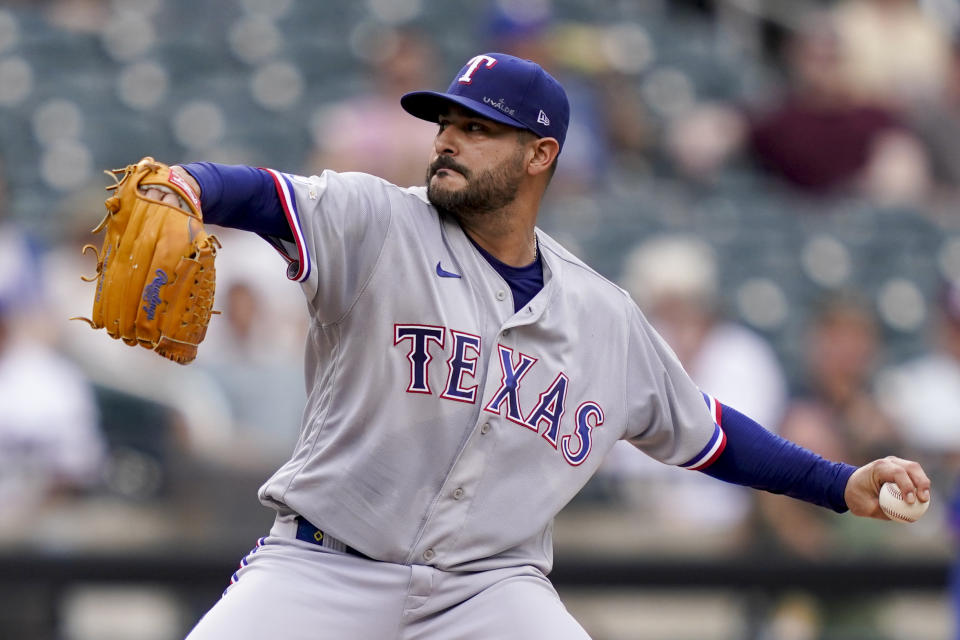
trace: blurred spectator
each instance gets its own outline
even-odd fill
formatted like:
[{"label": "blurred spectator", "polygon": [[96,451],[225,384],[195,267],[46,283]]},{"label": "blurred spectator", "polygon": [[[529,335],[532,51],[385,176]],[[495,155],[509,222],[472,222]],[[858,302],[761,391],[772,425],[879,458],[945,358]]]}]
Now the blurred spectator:
[{"label": "blurred spectator", "polygon": [[719,297],[721,293],[716,257],[709,245],[695,237],[677,234],[657,236],[642,242],[627,255],[621,283],[634,298],[660,334],[665,338],[700,388],[773,430],[779,424],[786,402],[786,381],[777,356],[763,337],[723,316]]},{"label": "blurred spectator", "polygon": [[[874,195],[870,190],[896,187],[906,199],[925,189],[925,158],[919,145],[906,134],[894,111],[862,99],[853,92],[843,71],[845,53],[838,39],[832,21],[819,14],[814,16],[788,41],[786,55],[790,83],[787,94],[775,108],[754,118],[751,125],[748,144],[753,155],[765,169],[803,190],[814,193],[859,192]],[[896,169],[907,174],[895,183],[888,180],[871,181],[871,172],[895,173]]]},{"label": "blurred spectator", "polygon": [[[865,461],[907,450],[898,437],[893,423],[879,405],[873,384],[881,348],[876,320],[867,305],[853,295],[835,294],[822,301],[811,317],[805,342],[807,361],[806,377],[788,408],[780,430],[781,435],[826,457],[856,465]],[[883,527],[880,522],[856,523],[823,509],[817,510],[776,495],[764,493],[758,496],[762,517],[776,552],[813,559],[840,557],[890,543],[891,538],[903,540],[903,534]],[[789,637],[806,638],[859,637],[884,638],[876,601],[849,598],[840,605],[830,599],[820,600],[805,598],[799,601],[788,596],[774,603],[761,638],[784,638],[787,629],[795,631]]]},{"label": "blurred spectator", "polygon": [[288,458],[294,446],[300,426],[301,408],[307,403],[303,378],[302,355],[295,356],[277,345],[282,325],[272,322],[270,308],[252,281],[234,276],[220,287],[223,298],[223,321],[211,327],[196,365],[210,373],[224,391],[230,408],[233,422],[231,457],[237,466],[271,470]]},{"label": "blurred spectator", "polygon": [[923,457],[925,466],[929,471],[954,474],[960,470],[960,287],[949,284],[943,287],[938,298],[937,313],[930,327],[929,352],[908,362],[889,368],[878,377],[878,387],[884,406],[897,421],[901,437]]},{"label": "blurred spectator", "polygon": [[[763,338],[746,328],[723,317],[718,296],[720,291],[715,257],[709,246],[694,237],[682,235],[665,235],[642,242],[627,257],[621,282],[677,355],[686,370],[701,389],[772,429],[778,425],[786,402],[786,383],[778,358]],[[736,486],[717,483],[705,475],[659,464],[644,456],[637,456],[626,443],[619,443],[607,460],[605,472],[613,475],[625,492],[648,496],[644,505],[657,512],[653,520],[701,524],[732,531],[745,525],[753,504],[749,490]],[[651,482],[670,486],[670,491],[649,490]]]},{"label": "blurred spectator", "polygon": [[842,0],[837,6],[835,16],[839,45],[843,53],[842,76],[853,94],[865,101],[890,105],[897,109],[902,105],[918,100],[928,100],[940,94],[949,74],[951,50],[949,33],[940,25],[934,16],[928,14],[917,0]]},{"label": "blurred spectator", "polygon": [[33,320],[40,314],[36,260],[20,232],[9,223],[0,227],[0,256],[5,263],[0,270],[0,506],[0,535],[24,535],[35,526],[39,512],[60,498],[90,489],[99,483],[107,445],[98,425],[98,410],[91,386],[79,370],[52,349],[45,341],[46,336],[36,331]]},{"label": "blurred spectator", "polygon": [[815,195],[863,195],[882,202],[913,202],[923,198],[929,186],[929,160],[921,143],[905,127],[897,113],[889,107],[857,97],[844,74],[844,53],[830,14],[813,13],[805,17],[798,29],[787,37],[783,49],[787,80],[782,95],[772,97],[769,104],[746,105],[741,113],[727,105],[705,104],[674,124],[668,134],[668,146],[680,171],[701,180],[722,168],[732,155],[742,150],[764,171],[800,191]]},{"label": "blurred spectator", "polygon": [[434,46],[425,34],[410,30],[397,29],[384,34],[370,64],[369,91],[325,108],[315,116],[311,125],[316,148],[308,161],[307,173],[318,173],[325,169],[367,172],[402,186],[422,185],[425,179],[424,166],[436,129],[434,125],[411,117],[399,108],[399,99],[406,92],[435,84],[430,74],[437,69]]},{"label": "blurred spectator", "polygon": [[731,156],[741,156],[749,130],[747,118],[737,107],[720,102],[708,101],[696,105],[688,113],[674,118],[668,123],[664,136],[665,149],[673,165],[673,169],[679,176],[697,183],[709,183],[728,166]]},{"label": "blurred spectator", "polygon": [[912,101],[905,112],[905,117],[911,128],[922,141],[929,155],[931,178],[933,182],[929,209],[945,222],[955,221],[957,217],[957,203],[960,198],[960,39],[953,46],[949,76],[940,94]]},{"label": "blurred spectator", "polygon": [[[881,374],[878,380],[878,388],[885,407],[897,420],[902,439],[917,451],[917,459],[922,461],[934,483],[934,505],[953,505],[944,511],[936,507],[925,521],[943,525],[942,513],[946,512],[946,530],[954,534],[958,533],[955,509],[960,502],[960,494],[955,493],[960,487],[960,287],[955,283],[946,283],[939,291],[937,309],[929,328],[929,344],[925,353],[906,362],[891,367]],[[954,587],[960,589],[960,573],[958,573]],[[955,589],[955,596],[960,599],[960,591]],[[960,605],[954,612],[960,615]]]},{"label": "blurred spectator", "polygon": [[[782,436],[810,449],[822,456],[856,465],[906,449],[892,421],[879,404],[874,387],[874,378],[881,348],[876,321],[868,307],[853,296],[837,294],[824,301],[812,316],[805,342],[807,361],[806,377],[788,408],[780,430]],[[834,552],[842,547],[844,541],[838,527],[846,523],[830,512],[811,509],[805,504],[793,504],[779,496],[761,495],[761,500],[769,527],[778,546],[798,555],[816,557]]]}]

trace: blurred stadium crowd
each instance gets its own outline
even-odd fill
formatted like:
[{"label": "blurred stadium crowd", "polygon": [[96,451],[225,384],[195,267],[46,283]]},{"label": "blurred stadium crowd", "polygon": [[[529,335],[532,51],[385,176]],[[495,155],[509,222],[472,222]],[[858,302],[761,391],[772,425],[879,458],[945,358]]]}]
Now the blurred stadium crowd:
[{"label": "blurred stadium crowd", "polygon": [[[243,549],[269,525],[270,513],[256,504],[255,490],[293,446],[303,400],[301,347],[307,321],[297,287],[285,281],[283,261],[257,238],[215,229],[222,241],[216,316],[195,365],[183,368],[66,319],[90,312],[94,261],[79,252],[102,215],[103,169],[123,166],[149,154],[169,164],[199,160],[249,164],[308,174],[326,169],[368,171],[405,185],[421,184],[433,128],[404,114],[397,98],[411,88],[441,88],[465,60],[479,51],[504,51],[537,60],[564,83],[573,104],[571,129],[540,225],[636,298],[704,390],[822,455],[856,464],[890,453],[920,459],[936,478],[930,517],[910,529],[846,518],[656,465],[621,448],[557,523],[558,551],[602,540],[605,553],[683,555],[755,549],[815,560],[878,552],[951,556],[960,447],[960,5],[950,0],[686,0],[521,0],[461,3],[438,0],[0,0],[0,548],[76,553],[182,545],[234,544]],[[757,628],[756,638],[883,637],[870,611],[844,636],[827,611],[793,601]],[[41,637],[6,630],[0,612],[0,637]]]}]

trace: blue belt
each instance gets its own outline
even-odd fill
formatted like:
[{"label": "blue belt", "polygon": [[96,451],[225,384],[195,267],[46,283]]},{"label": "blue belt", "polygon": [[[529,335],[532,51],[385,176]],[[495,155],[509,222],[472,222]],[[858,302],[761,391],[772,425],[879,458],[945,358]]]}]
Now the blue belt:
[{"label": "blue belt", "polygon": [[348,554],[368,559],[370,558],[358,550],[327,534],[301,516],[297,516],[297,528],[296,539],[320,546],[344,552]]}]

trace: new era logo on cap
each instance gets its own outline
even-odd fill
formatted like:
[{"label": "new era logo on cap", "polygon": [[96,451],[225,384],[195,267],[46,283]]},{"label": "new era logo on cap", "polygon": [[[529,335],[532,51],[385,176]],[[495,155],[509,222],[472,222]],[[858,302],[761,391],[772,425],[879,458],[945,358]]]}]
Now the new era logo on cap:
[{"label": "new era logo on cap", "polygon": [[457,74],[446,93],[423,91],[408,93],[401,98],[401,104],[406,111],[419,118],[434,122],[450,103],[454,103],[490,119],[530,131],[541,137],[554,137],[562,149],[569,120],[569,105],[565,91],[558,82],[536,63],[501,53],[486,53],[471,58]]}]

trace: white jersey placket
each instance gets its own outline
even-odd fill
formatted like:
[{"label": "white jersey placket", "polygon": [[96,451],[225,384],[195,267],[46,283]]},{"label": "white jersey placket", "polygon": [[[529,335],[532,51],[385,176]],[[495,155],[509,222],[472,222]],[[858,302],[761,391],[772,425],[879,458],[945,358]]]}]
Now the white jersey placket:
[{"label": "white jersey placket", "polygon": [[516,338],[516,328],[535,323],[542,315],[548,295],[547,286],[550,272],[544,260],[544,290],[520,310],[513,312],[514,302],[509,286],[475,249],[458,226],[452,239],[447,232],[447,238],[458,250],[473,252],[471,258],[463,262],[479,268],[471,269],[475,275],[484,274],[481,283],[471,283],[478,295],[488,300],[497,317],[506,318],[491,339],[483,341],[490,353],[484,360],[486,369],[476,377],[478,384],[476,401],[478,412],[472,431],[448,472],[409,557],[410,562],[444,566],[444,552],[455,547],[467,523],[471,507],[483,480],[490,458],[506,437],[503,429],[516,427],[502,413],[496,414],[485,409],[486,403],[498,392],[503,382],[503,374],[497,353],[497,344],[508,347],[519,353],[522,349]]}]

